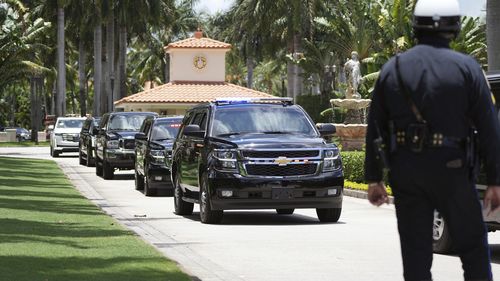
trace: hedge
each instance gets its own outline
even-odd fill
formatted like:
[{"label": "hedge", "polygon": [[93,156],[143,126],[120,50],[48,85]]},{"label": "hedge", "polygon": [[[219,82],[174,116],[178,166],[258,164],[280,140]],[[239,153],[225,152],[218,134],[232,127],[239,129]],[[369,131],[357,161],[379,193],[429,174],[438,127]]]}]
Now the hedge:
[{"label": "hedge", "polygon": [[[341,155],[343,164],[344,176],[345,181],[343,186],[348,189],[367,191],[368,187],[366,182],[364,178],[364,169],[365,151],[341,151]],[[392,196],[392,189],[388,186],[386,178],[385,181],[388,194]]]}]

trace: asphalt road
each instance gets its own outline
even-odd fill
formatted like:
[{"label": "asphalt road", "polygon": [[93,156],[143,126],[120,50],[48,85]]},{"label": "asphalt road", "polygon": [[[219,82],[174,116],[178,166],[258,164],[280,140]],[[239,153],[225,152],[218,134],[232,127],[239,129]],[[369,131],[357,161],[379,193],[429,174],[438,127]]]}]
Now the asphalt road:
[{"label": "asphalt road", "polygon": [[[197,206],[192,216],[181,217],[173,214],[173,197],[156,197],[148,198],[134,189],[132,171],[117,172],[114,180],[104,180],[95,175],[95,169],[78,165],[77,154],[64,154],[55,159],[78,189],[107,213],[157,248],[168,257],[178,262],[185,271],[200,280],[290,280],[383,281],[402,280],[402,270],[395,216],[393,205],[388,205],[378,208],[372,206],[365,200],[345,196],[342,215],[339,223],[319,224],[314,210],[298,210],[292,215],[277,215],[274,210],[240,211],[226,211],[221,225],[206,225],[199,222]],[[434,255],[433,276],[436,281],[463,280],[460,260],[457,256]],[[50,159],[48,147],[42,148],[0,148],[0,156],[28,157]],[[494,276],[500,279],[500,233],[490,233]]]}]

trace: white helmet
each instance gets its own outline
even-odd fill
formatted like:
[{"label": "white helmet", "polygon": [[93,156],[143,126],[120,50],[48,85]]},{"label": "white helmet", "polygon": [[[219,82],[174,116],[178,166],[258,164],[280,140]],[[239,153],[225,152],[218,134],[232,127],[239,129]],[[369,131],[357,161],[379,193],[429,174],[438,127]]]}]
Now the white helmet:
[{"label": "white helmet", "polygon": [[413,28],[416,34],[419,31],[429,31],[453,33],[456,37],[461,29],[460,14],[460,8],[457,0],[419,0],[416,4],[414,12],[413,23]]}]

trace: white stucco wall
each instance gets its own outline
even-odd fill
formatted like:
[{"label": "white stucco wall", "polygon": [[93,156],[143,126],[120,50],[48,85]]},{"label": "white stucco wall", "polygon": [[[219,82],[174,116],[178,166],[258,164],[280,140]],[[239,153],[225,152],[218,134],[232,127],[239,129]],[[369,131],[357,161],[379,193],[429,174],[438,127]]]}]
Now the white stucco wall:
[{"label": "white stucco wall", "polygon": [[[218,49],[214,50],[206,49],[175,49],[169,51],[170,57],[170,75],[171,81],[196,81],[219,82],[225,81],[225,53],[229,50],[225,49]],[[204,68],[200,69],[195,67],[195,58],[199,56],[206,58],[206,64]]]}]

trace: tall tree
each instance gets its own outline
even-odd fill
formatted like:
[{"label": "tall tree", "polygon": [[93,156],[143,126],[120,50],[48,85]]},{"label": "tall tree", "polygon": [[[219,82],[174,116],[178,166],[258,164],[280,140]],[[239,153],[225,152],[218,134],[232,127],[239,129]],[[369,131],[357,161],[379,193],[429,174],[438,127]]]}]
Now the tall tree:
[{"label": "tall tree", "polygon": [[487,35],[488,61],[488,70],[492,71],[496,70],[500,70],[500,7],[500,1],[496,0],[487,0],[486,9]]},{"label": "tall tree", "polygon": [[66,112],[66,73],[65,50],[65,35],[64,31],[65,27],[65,1],[59,0],[57,2],[57,66],[57,87],[56,112],[56,116],[64,116]]}]

